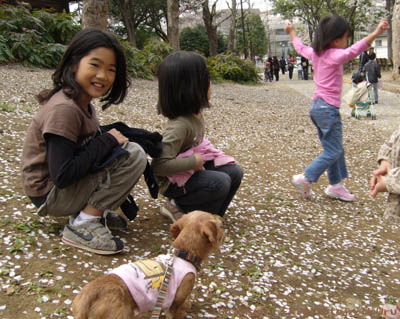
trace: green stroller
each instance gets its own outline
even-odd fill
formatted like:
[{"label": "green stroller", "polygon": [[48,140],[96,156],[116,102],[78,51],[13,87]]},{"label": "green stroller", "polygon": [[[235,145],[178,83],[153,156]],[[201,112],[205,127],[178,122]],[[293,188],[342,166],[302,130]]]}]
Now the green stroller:
[{"label": "green stroller", "polygon": [[350,105],[354,106],[350,116],[354,117],[360,120],[361,118],[362,112],[365,112],[367,118],[371,118],[372,120],[376,120],[376,116],[373,99],[373,89],[372,85],[368,80],[368,75],[366,71],[365,76],[365,80],[363,73],[358,71],[352,75],[354,94],[353,101]]}]

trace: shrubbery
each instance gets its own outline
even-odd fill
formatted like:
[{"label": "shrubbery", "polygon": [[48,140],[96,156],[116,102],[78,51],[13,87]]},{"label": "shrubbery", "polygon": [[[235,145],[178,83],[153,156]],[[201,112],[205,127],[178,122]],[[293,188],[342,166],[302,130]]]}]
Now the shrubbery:
[{"label": "shrubbery", "polygon": [[[61,59],[63,55],[67,45],[75,34],[82,28],[73,21],[73,15],[65,13],[52,13],[47,10],[35,10],[31,12],[31,7],[26,3],[16,6],[0,5],[0,63],[18,62],[28,66],[51,68],[55,68]],[[133,77],[149,78],[153,75],[157,74],[159,65],[165,56],[172,52],[171,46],[167,43],[151,39],[145,45],[143,50],[139,50],[133,47],[126,41],[120,41],[126,54],[129,74]]]},{"label": "shrubbery", "polygon": [[4,63],[9,62],[19,62],[29,66],[46,67],[55,67],[63,55],[66,45],[80,28],[79,26],[74,23],[70,14],[62,13],[51,13],[46,10],[35,10],[31,13],[29,5],[25,3],[16,7],[7,5],[0,6],[0,62]]},{"label": "shrubbery", "polygon": [[128,71],[133,77],[143,78],[150,79],[154,75],[158,74],[158,69],[161,62],[164,58],[173,51],[171,46],[167,43],[155,40],[149,40],[145,45],[143,50],[139,50],[131,46],[129,42],[125,41],[121,41],[127,59]]},{"label": "shrubbery", "polygon": [[256,83],[260,79],[257,70],[251,61],[243,60],[236,56],[231,53],[226,54],[222,54],[212,58],[207,58],[207,63],[211,77],[214,82],[218,82],[224,80],[230,80],[235,82],[244,83]]}]

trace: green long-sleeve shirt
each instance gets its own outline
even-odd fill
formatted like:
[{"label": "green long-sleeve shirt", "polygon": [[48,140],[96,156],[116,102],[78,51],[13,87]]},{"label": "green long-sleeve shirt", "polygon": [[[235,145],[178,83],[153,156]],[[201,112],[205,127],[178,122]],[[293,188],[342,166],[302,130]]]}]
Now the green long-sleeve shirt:
[{"label": "green long-sleeve shirt", "polygon": [[161,194],[164,194],[169,184],[168,176],[194,169],[196,166],[196,160],[194,155],[182,158],[177,158],[177,155],[187,150],[200,144],[204,136],[204,120],[202,114],[199,119],[193,115],[183,117],[182,116],[172,120],[169,120],[163,134],[163,141],[162,139],[163,150],[161,156],[158,158],[153,159],[151,166],[156,179],[159,185]]}]

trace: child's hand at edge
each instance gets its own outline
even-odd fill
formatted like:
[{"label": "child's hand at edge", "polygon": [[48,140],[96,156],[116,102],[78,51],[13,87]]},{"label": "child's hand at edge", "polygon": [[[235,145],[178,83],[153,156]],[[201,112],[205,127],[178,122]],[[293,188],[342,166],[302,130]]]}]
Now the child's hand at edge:
[{"label": "child's hand at edge", "polygon": [[[386,182],[386,178],[385,176],[381,176],[377,177],[374,176],[372,179],[376,179],[375,186],[372,188],[371,189],[370,193],[373,198],[375,198],[378,192],[387,192]],[[372,184],[372,180],[371,181],[371,186]]]},{"label": "child's hand at edge", "polygon": [[119,145],[123,145],[125,143],[129,141],[130,140],[117,130],[113,128],[114,129],[109,130],[107,133],[111,134],[114,138],[118,141]]},{"label": "child's hand at edge", "polygon": [[379,168],[373,171],[373,176],[371,179],[370,186],[370,190],[371,196],[375,197],[376,196],[378,192],[382,192],[387,191],[386,186],[386,177],[384,177],[392,168],[392,167],[391,163],[383,159],[380,163]]},{"label": "child's hand at edge", "polygon": [[196,170],[201,170],[203,168],[204,162],[204,161],[201,155],[197,153],[194,153],[194,154],[196,161],[196,165],[194,169],[194,170],[198,171]]},{"label": "child's hand at edge", "polygon": [[379,164],[379,165],[378,169],[374,170],[373,173],[374,176],[377,177],[386,175],[392,168],[392,167],[391,163],[386,160],[381,160]]}]

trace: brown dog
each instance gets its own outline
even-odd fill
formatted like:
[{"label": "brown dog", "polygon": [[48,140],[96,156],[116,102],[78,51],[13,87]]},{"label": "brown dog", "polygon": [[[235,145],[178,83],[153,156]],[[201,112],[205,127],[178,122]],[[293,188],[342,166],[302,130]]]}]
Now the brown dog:
[{"label": "brown dog", "polygon": [[[145,290],[158,296],[158,284],[164,277],[151,274],[146,274],[146,270],[155,268],[154,263],[160,268],[158,263],[151,262],[147,264],[143,260],[136,263],[121,266],[115,270],[118,274],[107,274],[87,284],[73,301],[72,308],[75,319],[124,319],[139,318],[140,313],[149,310],[141,303],[145,298],[136,290],[127,286],[126,282],[131,281],[134,285],[139,279],[139,272],[147,283]],[[195,283],[195,269],[193,265],[197,268],[202,260],[206,259],[213,250],[218,250],[224,239],[224,232],[221,217],[201,211],[195,211],[186,214],[171,226],[170,231],[175,239],[173,243],[175,258],[174,267],[179,263],[186,265],[189,270],[191,266],[194,271],[173,270],[173,274],[170,280],[168,293],[175,282],[177,287],[176,293],[172,292],[171,303],[165,305],[169,310],[169,315],[174,319],[184,318],[187,308],[188,300]],[[117,269],[131,269],[134,275],[127,281],[122,280]],[[176,282],[174,277],[179,277],[178,273],[182,273],[183,278],[181,282]],[[152,302],[150,309],[155,306]],[[158,257],[166,257],[165,254]]]}]

